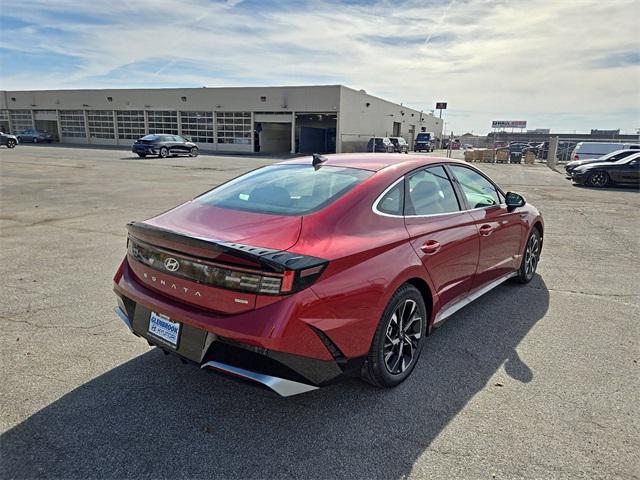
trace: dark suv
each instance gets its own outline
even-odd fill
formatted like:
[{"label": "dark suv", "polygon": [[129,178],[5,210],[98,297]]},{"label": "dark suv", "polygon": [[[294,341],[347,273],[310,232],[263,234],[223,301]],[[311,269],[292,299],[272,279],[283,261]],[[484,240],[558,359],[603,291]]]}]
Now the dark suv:
[{"label": "dark suv", "polygon": [[395,151],[395,147],[391,140],[387,137],[376,137],[369,140],[367,146],[367,152],[374,152],[391,153]]},{"label": "dark suv", "polygon": [[408,154],[409,150],[409,146],[405,139],[402,137],[389,137],[389,138],[392,143],[394,147],[394,151],[398,153],[403,153]]},{"label": "dark suv", "polygon": [[423,151],[429,152],[433,152],[434,148],[433,138],[431,133],[426,132],[418,133],[415,139],[414,151],[418,152]]},{"label": "dark suv", "polygon": [[195,157],[199,154],[199,150],[196,144],[178,135],[160,134],[149,134],[137,140],[132,147],[132,152],[143,158],[149,155],[157,155],[162,158],[179,155],[187,155]]}]

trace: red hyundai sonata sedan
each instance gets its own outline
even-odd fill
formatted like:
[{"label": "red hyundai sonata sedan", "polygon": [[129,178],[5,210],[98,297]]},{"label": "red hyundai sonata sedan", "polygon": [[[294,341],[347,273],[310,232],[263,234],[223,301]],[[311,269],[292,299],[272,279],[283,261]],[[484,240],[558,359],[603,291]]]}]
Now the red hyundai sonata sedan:
[{"label": "red hyundai sonata sedan", "polygon": [[382,154],[354,154],[305,157],[259,168],[219,186],[167,212],[145,221],[129,223],[127,254],[115,276],[116,312],[133,333],[165,351],[200,366],[262,384],[285,396],[316,389],[343,376],[361,376],[379,387],[393,387],[409,377],[433,327],[467,304],[511,277],[524,284],[533,278],[541,252],[544,228],[541,214],[516,193],[505,193],[481,172],[465,162],[439,158]]}]

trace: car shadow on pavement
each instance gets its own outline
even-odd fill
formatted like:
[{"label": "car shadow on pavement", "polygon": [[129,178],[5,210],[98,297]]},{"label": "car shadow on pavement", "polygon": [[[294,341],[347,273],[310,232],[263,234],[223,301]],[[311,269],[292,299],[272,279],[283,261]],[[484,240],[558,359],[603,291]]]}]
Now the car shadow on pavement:
[{"label": "car shadow on pavement", "polygon": [[526,384],[532,380],[534,373],[518,356],[517,345],[546,313],[549,303],[549,292],[539,275],[527,287],[508,282],[461,310],[430,337],[414,374],[396,389],[378,389],[354,379],[294,397],[281,398],[268,391],[186,365],[153,349],[77,388],[0,436],[2,478],[243,478],[404,478],[434,439],[480,390],[496,387],[490,378],[504,365],[504,374]]}]

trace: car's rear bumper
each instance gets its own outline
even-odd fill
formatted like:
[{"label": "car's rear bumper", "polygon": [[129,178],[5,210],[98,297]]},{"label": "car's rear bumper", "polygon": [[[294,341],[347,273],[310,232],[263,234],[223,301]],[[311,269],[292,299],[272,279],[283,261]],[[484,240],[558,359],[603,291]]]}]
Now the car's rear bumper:
[{"label": "car's rear bumper", "polygon": [[[240,314],[223,316],[194,307],[176,302],[153,291],[136,281],[125,261],[116,276],[114,289],[118,297],[117,314],[132,332],[167,353],[174,354],[205,369],[210,369],[264,385],[284,396],[311,390],[334,381],[343,376],[355,376],[359,373],[364,358],[347,359],[326,334],[289,313],[299,310],[294,304],[270,306]],[[163,314],[180,323],[180,331],[177,346],[173,346],[148,332],[151,311]],[[298,302],[300,293],[284,299],[277,303]],[[280,319],[271,318],[282,314]]]}]

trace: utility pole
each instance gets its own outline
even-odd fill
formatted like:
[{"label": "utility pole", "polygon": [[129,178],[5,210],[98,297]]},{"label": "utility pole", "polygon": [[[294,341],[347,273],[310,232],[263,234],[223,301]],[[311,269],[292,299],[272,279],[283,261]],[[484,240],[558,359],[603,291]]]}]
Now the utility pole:
[{"label": "utility pole", "polygon": [[[436,102],[436,109],[439,110],[439,118],[442,119],[442,110],[447,109],[447,102]],[[442,148],[442,138],[443,138],[445,134],[444,130],[443,130],[440,136],[440,140],[439,141],[440,143],[439,148]]]}]

